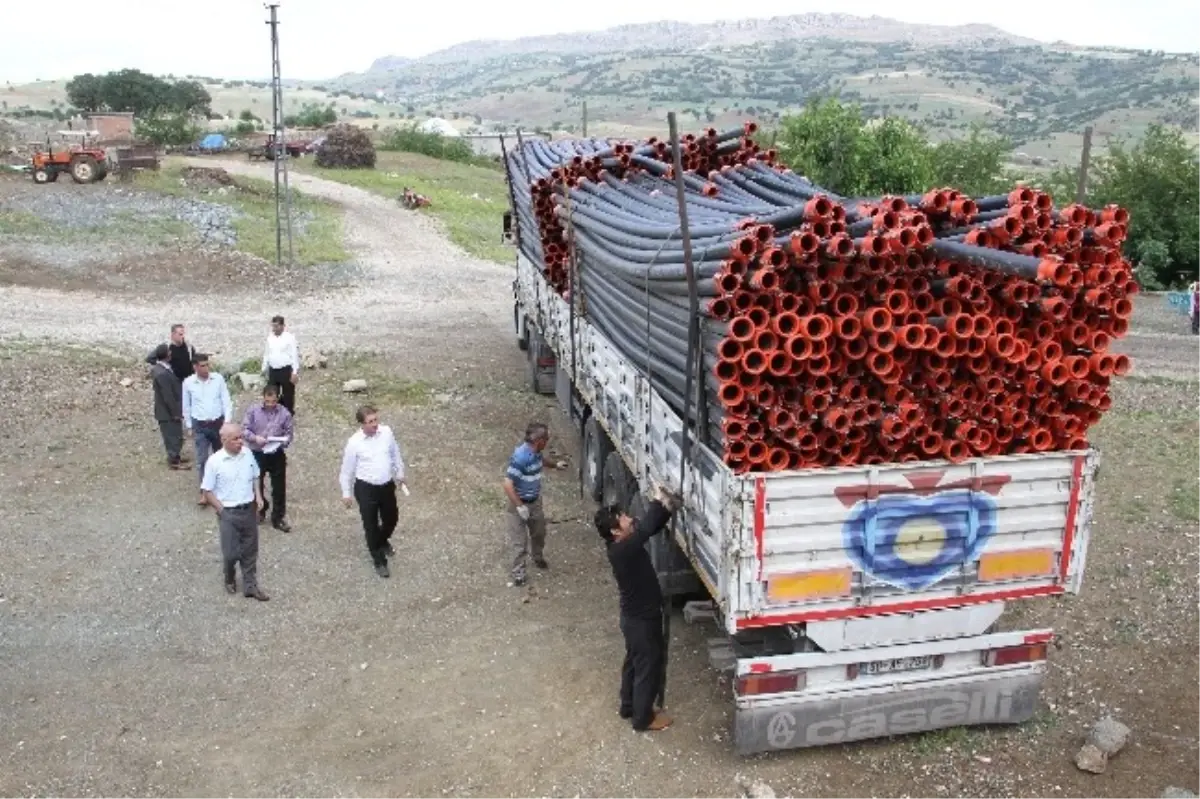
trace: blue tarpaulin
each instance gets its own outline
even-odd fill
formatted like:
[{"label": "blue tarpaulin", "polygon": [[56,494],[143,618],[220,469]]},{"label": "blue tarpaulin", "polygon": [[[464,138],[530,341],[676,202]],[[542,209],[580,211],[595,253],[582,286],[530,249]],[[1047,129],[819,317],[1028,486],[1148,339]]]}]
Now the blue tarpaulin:
[{"label": "blue tarpaulin", "polygon": [[226,146],[226,140],[224,135],[219,133],[212,133],[205,136],[200,142],[199,147],[205,150],[223,150]]}]

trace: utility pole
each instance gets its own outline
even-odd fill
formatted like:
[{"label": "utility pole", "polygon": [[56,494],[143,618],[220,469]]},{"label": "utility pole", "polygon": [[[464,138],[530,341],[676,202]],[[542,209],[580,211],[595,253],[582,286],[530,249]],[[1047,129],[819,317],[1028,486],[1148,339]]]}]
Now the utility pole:
[{"label": "utility pole", "polygon": [[[267,23],[270,28],[272,58],[273,156],[276,223],[276,267],[282,266],[283,236],[286,227],[288,255],[288,265],[292,264],[294,259],[291,216],[291,201],[287,159],[288,153],[285,141],[284,111],[279,52],[278,23],[277,13],[279,2],[263,4],[269,11],[270,17]],[[284,191],[281,197],[281,181]]]},{"label": "utility pole", "polygon": [[582,137],[585,138],[588,136],[588,119],[587,100],[582,100]]},{"label": "utility pole", "polygon": [[1090,163],[1090,154],[1093,130],[1092,126],[1087,126],[1084,131],[1083,136],[1082,154],[1075,199],[1076,204],[1085,204],[1087,186],[1087,179]]}]

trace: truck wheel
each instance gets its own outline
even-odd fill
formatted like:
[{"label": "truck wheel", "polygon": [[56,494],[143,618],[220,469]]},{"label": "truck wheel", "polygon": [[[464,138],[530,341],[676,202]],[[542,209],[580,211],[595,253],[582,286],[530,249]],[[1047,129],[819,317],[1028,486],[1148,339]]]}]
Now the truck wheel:
[{"label": "truck wheel", "polygon": [[604,461],[602,501],[605,506],[616,505],[626,512],[630,511],[634,498],[639,495],[638,485],[626,466],[619,452],[614,450],[608,454]]},{"label": "truck wheel", "polygon": [[33,182],[36,184],[47,184],[53,182],[53,179],[50,171],[44,168],[39,168],[33,171],[32,176]]},{"label": "truck wheel", "polygon": [[599,501],[604,497],[604,472],[607,459],[612,452],[612,446],[605,431],[600,427],[594,416],[589,415],[583,430],[583,476],[584,490],[592,500]]},{"label": "truck wheel", "polygon": [[83,184],[95,182],[98,169],[94,160],[90,158],[81,158],[72,162],[70,169],[73,180],[79,184]]}]

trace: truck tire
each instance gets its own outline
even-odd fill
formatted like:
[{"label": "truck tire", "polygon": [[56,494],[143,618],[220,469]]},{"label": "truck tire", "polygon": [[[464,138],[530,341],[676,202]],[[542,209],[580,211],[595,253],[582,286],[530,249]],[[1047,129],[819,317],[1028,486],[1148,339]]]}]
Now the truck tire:
[{"label": "truck tire", "polygon": [[38,168],[33,171],[32,176],[33,182],[36,184],[42,185],[54,182],[54,176],[48,169],[42,168]]},{"label": "truck tire", "polygon": [[615,505],[628,513],[633,506],[635,498],[639,496],[639,490],[636,482],[626,466],[619,452],[613,449],[604,460],[602,502],[604,506]]},{"label": "truck tire", "polygon": [[613,449],[606,432],[601,428],[593,415],[589,415],[583,429],[583,483],[585,492],[594,501],[601,501],[604,493],[604,474],[606,462]]}]

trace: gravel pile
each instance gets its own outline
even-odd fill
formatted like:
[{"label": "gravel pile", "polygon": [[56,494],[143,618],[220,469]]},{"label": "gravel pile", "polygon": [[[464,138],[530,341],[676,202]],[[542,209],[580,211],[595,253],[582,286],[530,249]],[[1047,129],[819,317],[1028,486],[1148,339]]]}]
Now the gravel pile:
[{"label": "gravel pile", "polygon": [[20,211],[37,217],[51,226],[75,230],[100,228],[134,217],[140,219],[182,221],[194,228],[204,245],[235,246],[237,238],[234,222],[240,212],[228,206],[206,201],[157,194],[118,187],[96,186],[94,191],[55,191],[42,186],[33,191],[21,191],[0,200],[0,211]]}]

